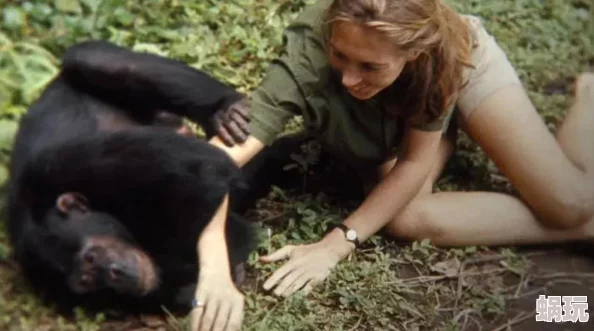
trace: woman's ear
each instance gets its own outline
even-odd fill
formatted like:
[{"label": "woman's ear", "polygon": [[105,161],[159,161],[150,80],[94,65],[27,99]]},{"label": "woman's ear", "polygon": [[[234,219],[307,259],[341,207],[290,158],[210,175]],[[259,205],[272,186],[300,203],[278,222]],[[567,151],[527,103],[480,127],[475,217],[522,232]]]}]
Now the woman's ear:
[{"label": "woman's ear", "polygon": [[417,59],[421,53],[421,51],[416,50],[412,50],[408,52],[407,53],[406,58],[408,62],[413,61]]}]

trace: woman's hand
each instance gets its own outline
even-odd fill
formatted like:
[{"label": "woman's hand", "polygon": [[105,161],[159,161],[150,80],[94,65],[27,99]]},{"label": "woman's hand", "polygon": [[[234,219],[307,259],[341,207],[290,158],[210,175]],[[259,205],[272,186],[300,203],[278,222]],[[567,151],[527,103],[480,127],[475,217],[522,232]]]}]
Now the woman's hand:
[{"label": "woman's hand", "polygon": [[[229,201],[229,195],[227,194],[216,211],[211,221],[203,231],[198,241],[199,272],[195,295],[195,300],[191,314],[191,331],[233,331],[240,330],[243,322],[244,296],[236,287],[231,276],[230,266],[227,259],[220,258],[228,256],[227,244],[225,238],[224,226],[226,221]],[[203,255],[199,252],[208,252]]]},{"label": "woman's hand", "polygon": [[263,285],[264,290],[269,290],[276,286],[273,294],[286,297],[303,288],[306,293],[310,291],[313,285],[323,281],[337,264],[341,260],[349,254],[354,248],[354,244],[347,241],[339,230],[334,230],[331,234],[318,243],[307,245],[288,245],[269,255],[261,257],[260,261],[266,263],[274,262],[288,258],[288,262],[272,274]]},{"label": "woman's hand", "polygon": [[236,331],[241,329],[244,315],[244,296],[236,287],[228,273],[222,272],[216,272],[206,270],[200,274],[195,296],[195,305],[191,313],[191,331]]}]

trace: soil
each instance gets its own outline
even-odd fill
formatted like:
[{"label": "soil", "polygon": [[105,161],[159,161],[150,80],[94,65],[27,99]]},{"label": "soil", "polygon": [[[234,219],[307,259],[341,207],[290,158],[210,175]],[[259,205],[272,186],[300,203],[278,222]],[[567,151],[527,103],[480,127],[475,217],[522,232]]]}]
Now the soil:
[{"label": "soil", "polygon": [[[534,270],[538,270],[536,276],[544,278],[532,281],[526,286],[520,289],[518,299],[508,299],[506,313],[493,320],[483,319],[473,323],[460,319],[459,331],[489,330],[514,331],[569,331],[594,330],[594,316],[587,323],[556,323],[536,322],[535,317],[536,300],[539,295],[556,296],[588,296],[588,313],[592,314],[594,306],[594,259],[591,253],[592,245],[567,245],[565,246],[533,247],[519,249],[524,253],[538,252],[542,253],[529,258],[535,265],[531,272],[534,276]],[[163,316],[131,316],[123,320],[106,322],[102,324],[101,331],[121,330],[152,331],[166,331],[166,322]],[[18,277],[14,266],[10,263],[0,263],[0,276],[7,281],[11,281]],[[249,286],[254,280],[250,274],[244,285]],[[512,285],[518,283],[517,278],[511,281]],[[489,278],[485,276],[482,281],[487,282]],[[445,320],[452,316],[444,316]],[[414,271],[409,274],[414,275]],[[477,323],[481,324],[480,328]]]},{"label": "soil", "polygon": [[[562,247],[544,247],[551,251],[545,255],[535,256],[531,258],[539,271],[538,276],[551,278],[534,281],[520,292],[529,294],[514,300],[510,300],[506,315],[499,318],[495,321],[490,321],[484,330],[493,330],[508,323],[524,312],[530,315],[526,319],[501,330],[536,331],[565,331],[594,330],[594,316],[590,317],[589,321],[585,323],[574,323],[570,322],[558,323],[536,322],[536,300],[540,295],[553,296],[588,296],[588,313],[592,315],[594,304],[594,260],[593,256],[594,246],[588,245],[579,245],[575,244]],[[528,252],[543,248],[541,247],[531,247],[523,250]]]}]

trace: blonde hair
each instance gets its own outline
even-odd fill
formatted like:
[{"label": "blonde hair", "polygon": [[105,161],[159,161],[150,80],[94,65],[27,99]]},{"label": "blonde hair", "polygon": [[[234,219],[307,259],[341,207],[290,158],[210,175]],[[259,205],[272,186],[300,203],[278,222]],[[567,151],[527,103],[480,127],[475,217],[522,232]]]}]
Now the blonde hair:
[{"label": "blonde hair", "polygon": [[394,84],[398,86],[397,96],[392,100],[399,110],[430,121],[441,116],[454,102],[463,83],[463,66],[472,66],[470,61],[471,41],[470,28],[465,20],[440,0],[333,0],[324,17],[326,36],[329,36],[329,27],[336,21],[357,23],[375,30],[387,36],[400,50],[420,54],[417,58],[407,63],[401,75]]}]

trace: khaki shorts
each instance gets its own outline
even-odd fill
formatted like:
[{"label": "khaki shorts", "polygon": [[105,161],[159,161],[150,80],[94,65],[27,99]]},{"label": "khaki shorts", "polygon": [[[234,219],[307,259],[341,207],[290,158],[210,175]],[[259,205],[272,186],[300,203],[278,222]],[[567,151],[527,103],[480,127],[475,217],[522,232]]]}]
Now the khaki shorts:
[{"label": "khaki shorts", "polygon": [[483,100],[493,93],[504,87],[514,84],[522,84],[517,73],[504,52],[497,43],[494,37],[487,32],[478,17],[466,15],[473,30],[475,43],[471,58],[473,64],[476,68],[469,68],[464,76],[466,84],[461,91],[457,103],[458,109],[463,118],[467,119],[470,115]]}]

